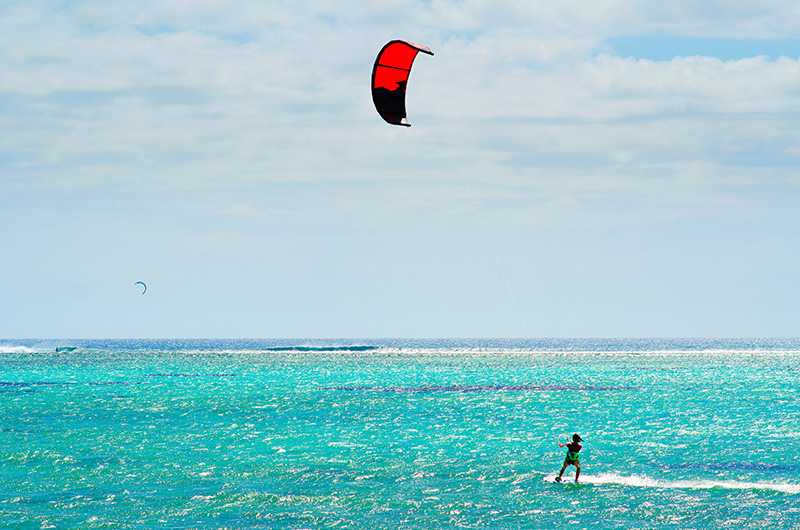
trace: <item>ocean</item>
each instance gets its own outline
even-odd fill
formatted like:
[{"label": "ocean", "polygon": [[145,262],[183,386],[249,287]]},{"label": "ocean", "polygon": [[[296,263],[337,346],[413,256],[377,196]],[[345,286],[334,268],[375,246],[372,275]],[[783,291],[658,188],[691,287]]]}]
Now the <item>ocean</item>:
[{"label": "ocean", "polygon": [[[0,340],[0,528],[267,529],[715,529],[800,529],[800,461],[795,444],[800,442],[800,339],[394,340]],[[575,432],[583,437],[580,483],[553,483],[566,454],[565,444]]]}]

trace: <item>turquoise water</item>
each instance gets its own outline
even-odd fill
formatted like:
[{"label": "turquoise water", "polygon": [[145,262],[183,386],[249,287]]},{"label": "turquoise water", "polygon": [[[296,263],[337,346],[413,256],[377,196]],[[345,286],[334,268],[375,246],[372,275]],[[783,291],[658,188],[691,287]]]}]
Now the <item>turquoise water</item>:
[{"label": "turquoise water", "polygon": [[[303,528],[402,529],[473,528],[509,529],[568,528],[735,529],[800,527],[800,462],[795,445],[800,439],[800,340],[701,340],[381,341],[78,341],[53,343],[33,341],[0,341],[0,475],[0,526],[8,528],[176,528],[299,529]],[[584,437],[581,484],[552,484],[566,452],[557,446],[576,431]]]}]

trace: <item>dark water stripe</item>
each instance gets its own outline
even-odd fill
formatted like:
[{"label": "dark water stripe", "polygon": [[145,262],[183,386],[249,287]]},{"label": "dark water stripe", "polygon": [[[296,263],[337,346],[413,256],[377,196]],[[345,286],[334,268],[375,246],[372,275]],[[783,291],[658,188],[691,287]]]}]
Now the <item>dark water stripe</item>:
[{"label": "dark water stripe", "polygon": [[39,386],[66,386],[78,384],[73,382],[40,382],[0,382],[0,386],[20,387]]},{"label": "dark water stripe", "polygon": [[0,387],[14,387],[18,388],[22,387],[49,386],[74,386],[78,385],[97,386],[120,385],[143,384],[139,382],[114,381],[108,382],[88,382],[84,383],[72,382],[48,382],[44,381],[24,382],[4,382],[0,381]]},{"label": "dark water stripe", "polygon": [[588,385],[588,386],[542,385],[424,385],[415,387],[385,387],[363,386],[344,386],[328,388],[330,390],[353,391],[367,391],[409,393],[448,392],[480,392],[503,391],[615,391],[638,390],[638,387],[621,387]]},{"label": "dark water stripe", "polygon": [[728,462],[724,463],[695,463],[673,464],[668,464],[661,466],[665,469],[695,469],[707,471],[722,471],[726,470],[749,471],[796,471],[800,470],[800,465],[794,464],[774,464],[762,463],[740,462]]},{"label": "dark water stripe", "polygon": [[148,374],[148,377],[227,377],[240,375],[235,373],[157,373],[155,374]]}]

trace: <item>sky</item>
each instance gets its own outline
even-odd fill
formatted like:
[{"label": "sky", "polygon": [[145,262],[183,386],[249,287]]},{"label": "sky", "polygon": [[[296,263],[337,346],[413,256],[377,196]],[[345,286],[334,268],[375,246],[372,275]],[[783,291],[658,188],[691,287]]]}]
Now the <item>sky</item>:
[{"label": "sky", "polygon": [[[28,338],[541,337],[800,337],[800,8],[795,1],[423,0],[286,0],[3,0],[0,11],[0,339]],[[376,113],[368,89],[373,62],[382,45],[396,38],[430,46],[435,56],[418,55],[408,83],[408,128],[388,126]]]}]

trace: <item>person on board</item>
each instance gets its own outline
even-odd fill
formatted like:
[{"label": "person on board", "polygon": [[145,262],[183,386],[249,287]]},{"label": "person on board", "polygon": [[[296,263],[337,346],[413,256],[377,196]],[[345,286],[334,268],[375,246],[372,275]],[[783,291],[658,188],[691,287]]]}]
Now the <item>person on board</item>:
[{"label": "person on board", "polygon": [[559,475],[555,480],[560,483],[564,472],[569,465],[574,465],[576,468],[575,482],[578,482],[581,470],[581,468],[578,454],[583,446],[578,442],[584,442],[578,434],[573,434],[571,443],[564,444],[558,443],[559,447],[567,447],[568,451]]}]

